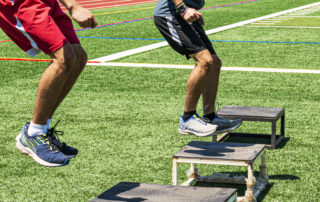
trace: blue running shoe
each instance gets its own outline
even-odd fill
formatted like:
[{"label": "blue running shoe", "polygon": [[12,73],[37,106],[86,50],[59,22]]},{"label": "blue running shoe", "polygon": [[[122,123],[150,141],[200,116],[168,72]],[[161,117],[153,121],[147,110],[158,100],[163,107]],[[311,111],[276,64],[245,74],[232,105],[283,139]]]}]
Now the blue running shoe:
[{"label": "blue running shoe", "polygon": [[48,130],[47,134],[49,139],[51,139],[53,144],[64,154],[70,159],[70,158],[74,158],[78,153],[78,151],[77,149],[67,145],[65,142],[61,142],[59,138],[58,137],[59,135],[63,135],[64,134],[63,131],[61,131],[55,130],[55,129],[57,125],[60,121],[60,119],[55,125],[55,126],[49,129]]},{"label": "blue running shoe", "polygon": [[23,128],[18,136],[17,135],[16,142],[16,146],[19,151],[24,154],[28,155],[35,161],[41,165],[49,167],[57,167],[61,166],[66,165],[69,163],[69,158],[60,151],[50,139],[47,134],[45,134],[38,136],[32,137],[28,136],[27,131],[29,127],[29,123],[27,123]]}]

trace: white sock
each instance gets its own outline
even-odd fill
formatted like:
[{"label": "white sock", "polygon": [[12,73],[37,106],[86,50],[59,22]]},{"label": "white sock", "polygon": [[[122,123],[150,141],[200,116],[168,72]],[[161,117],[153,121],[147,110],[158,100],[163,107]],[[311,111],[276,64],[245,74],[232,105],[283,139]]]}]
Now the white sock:
[{"label": "white sock", "polygon": [[39,135],[46,134],[47,132],[47,125],[42,125],[36,124],[31,121],[30,124],[29,128],[28,129],[28,135],[32,137]]},{"label": "white sock", "polygon": [[52,119],[48,119],[47,122],[47,129],[49,129],[50,128],[51,120]]}]

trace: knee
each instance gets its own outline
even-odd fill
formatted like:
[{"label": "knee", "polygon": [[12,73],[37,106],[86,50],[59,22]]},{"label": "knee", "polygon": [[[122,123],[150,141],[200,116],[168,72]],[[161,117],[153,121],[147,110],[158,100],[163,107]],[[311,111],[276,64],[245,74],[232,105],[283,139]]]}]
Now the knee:
[{"label": "knee", "polygon": [[78,69],[82,71],[86,64],[88,59],[87,54],[80,44],[75,44],[77,45],[73,45],[76,57],[76,65]]},{"label": "knee", "polygon": [[198,65],[201,69],[202,70],[206,72],[210,72],[209,71],[212,67],[214,63],[213,58],[210,56],[206,57],[204,57],[198,60],[197,63],[197,67]]},{"label": "knee", "polygon": [[73,67],[76,62],[76,55],[74,51],[74,50],[70,44],[66,44],[65,46],[57,51],[53,54],[53,63],[55,63],[58,71],[61,72],[67,72],[65,73],[71,72],[71,71]]},{"label": "knee", "polygon": [[222,62],[219,57],[215,56],[213,56],[213,61],[212,66],[213,70],[220,71],[220,70],[222,66]]},{"label": "knee", "polygon": [[54,54],[54,58],[53,62],[56,62],[58,69],[59,72],[69,73],[73,72],[77,72],[78,74],[82,72],[87,62],[87,55],[83,48],[82,48],[80,44],[72,44],[74,45],[67,44],[58,52]]}]

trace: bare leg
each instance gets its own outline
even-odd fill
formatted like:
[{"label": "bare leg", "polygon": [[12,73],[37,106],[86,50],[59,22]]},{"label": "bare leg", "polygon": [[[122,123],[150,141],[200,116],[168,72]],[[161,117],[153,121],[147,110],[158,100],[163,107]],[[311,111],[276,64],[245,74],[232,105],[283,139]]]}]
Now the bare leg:
[{"label": "bare leg", "polygon": [[[215,107],[216,99],[218,88],[219,78],[221,67],[221,61],[218,56],[214,55],[211,57],[213,58],[213,62],[211,66],[211,68],[209,68],[208,77],[206,82],[202,93],[204,110],[204,114],[209,114],[213,112],[215,112]],[[208,106],[206,109],[205,106]]]},{"label": "bare leg", "polygon": [[52,117],[55,111],[59,105],[63,100],[72,88],[74,85],[78,77],[81,73],[83,70],[85,66],[87,61],[87,57],[86,53],[80,44],[72,44],[72,46],[74,50],[76,56],[76,60],[71,72],[68,77],[67,80],[64,85],[60,94],[59,94],[54,106],[49,114],[49,118],[53,118]]},{"label": "bare leg", "polygon": [[47,67],[40,80],[38,87],[37,96],[34,109],[32,121],[36,124],[45,125],[60,96],[59,96],[62,92],[65,84],[71,72],[76,60],[75,53],[72,46],[70,44],[66,44],[66,45],[56,51],[50,55],[52,59],[52,63]]},{"label": "bare leg", "polygon": [[187,83],[186,95],[185,106],[185,111],[195,111],[198,102],[201,94],[205,86],[208,76],[209,69],[211,68],[213,62],[212,57],[208,50],[205,50],[200,52],[193,56],[193,57],[196,61],[196,65],[192,72],[190,74]]}]

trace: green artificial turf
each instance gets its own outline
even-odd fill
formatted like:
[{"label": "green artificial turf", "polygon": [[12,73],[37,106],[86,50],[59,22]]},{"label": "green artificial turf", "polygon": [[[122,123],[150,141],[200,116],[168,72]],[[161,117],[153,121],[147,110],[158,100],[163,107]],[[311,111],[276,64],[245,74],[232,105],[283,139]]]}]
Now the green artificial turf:
[{"label": "green artificial turf", "polygon": [[[61,105],[53,118],[53,124],[61,120],[57,128],[65,133],[60,139],[79,149],[79,155],[70,161],[69,165],[58,168],[50,168],[39,166],[30,158],[20,153],[15,147],[15,138],[25,123],[31,120],[38,82],[48,63],[42,62],[0,61],[0,201],[88,201],[121,181],[164,184],[171,184],[171,172],[172,156],[190,141],[210,141],[211,137],[203,138],[181,135],[177,133],[179,118],[183,111],[186,81],[191,70],[175,69],[159,69],[93,66],[87,66],[73,89]],[[228,105],[258,106],[265,107],[284,107],[286,111],[286,139],[279,149],[267,151],[267,162],[270,185],[259,200],[268,201],[316,201],[320,198],[319,167],[320,138],[318,126],[319,121],[320,79],[319,74],[302,74],[222,71],[217,101],[223,106]],[[318,57],[319,45],[313,44],[286,44],[219,42],[214,42],[214,46],[222,59],[225,66],[239,66],[262,67],[320,69]],[[302,0],[297,1],[287,0],[280,1],[270,0],[262,0],[255,2],[201,11],[206,19],[206,30],[237,22],[304,5],[318,1]],[[287,29],[240,27],[211,35],[211,40],[268,41],[305,42],[319,42],[319,31],[315,29]],[[128,38],[162,39],[151,20],[135,22],[76,32],[80,36]],[[86,39],[80,39],[91,59],[150,44],[158,41],[111,39]],[[134,62],[168,64],[194,64],[192,60],[187,61],[168,46],[148,52],[117,60],[123,62]],[[97,16],[100,25],[152,16],[152,8],[140,11]],[[0,43],[0,58],[5,57],[27,58],[27,55],[18,49],[13,42]],[[212,166],[199,165],[202,174],[209,174],[213,171],[218,172],[244,173],[246,169],[238,167]],[[251,132],[270,133],[270,125],[263,123],[250,123],[244,122],[237,132]],[[136,6],[98,10],[93,13],[100,13],[154,6],[154,3]],[[238,1],[207,1],[206,7],[228,4]],[[188,169],[188,165],[179,165],[179,182],[186,179],[184,172]],[[9,39],[1,31],[0,41]],[[48,58],[43,53],[35,58]],[[197,184],[201,186],[214,186],[211,184]],[[258,170],[257,163],[254,171]]]},{"label": "green artificial turf", "polygon": [[[3,122],[0,129],[3,135],[0,140],[1,150],[1,198],[6,201],[21,200],[43,200],[52,201],[89,200],[121,181],[170,184],[171,180],[171,156],[191,140],[210,141],[210,138],[199,138],[179,135],[177,131],[179,116],[183,110],[185,82],[190,70],[145,69],[94,67],[87,67],[73,90],[63,103],[54,118],[54,122],[61,119],[58,129],[64,130],[65,135],[62,139],[80,150],[79,155],[67,166],[59,168],[47,168],[37,165],[32,159],[21,154],[15,147],[15,138],[23,124],[31,119],[32,106],[35,98],[35,89],[44,63],[32,63],[32,68],[28,62],[22,64],[30,67],[18,69],[25,77],[15,73],[18,68],[10,62],[0,71],[11,75],[11,80],[1,80],[1,103],[0,108]],[[268,152],[268,170],[272,187],[265,197],[265,201],[286,201],[293,196],[299,201],[308,196],[311,200],[320,197],[317,191],[319,187],[317,169],[319,146],[319,131],[316,126],[319,121],[317,114],[319,107],[318,101],[320,96],[317,87],[320,83],[318,75],[302,74],[235,72],[221,72],[218,102],[222,105],[241,105],[275,107],[284,107],[286,111],[286,137],[290,138],[282,148]],[[244,124],[238,131],[270,132],[270,125],[252,124]],[[200,166],[204,175],[212,170],[238,172],[245,170],[238,168]],[[179,181],[185,179],[183,171],[187,167],[182,165],[179,169]]]}]

